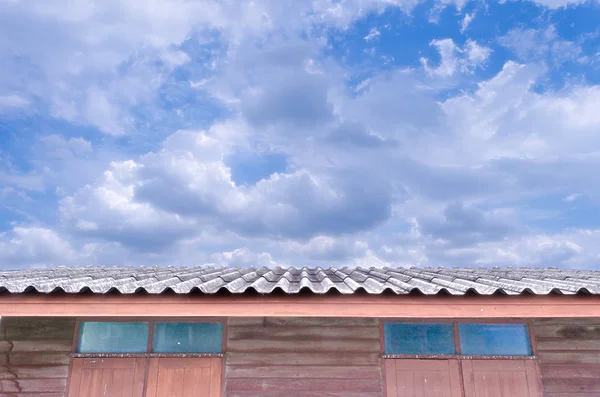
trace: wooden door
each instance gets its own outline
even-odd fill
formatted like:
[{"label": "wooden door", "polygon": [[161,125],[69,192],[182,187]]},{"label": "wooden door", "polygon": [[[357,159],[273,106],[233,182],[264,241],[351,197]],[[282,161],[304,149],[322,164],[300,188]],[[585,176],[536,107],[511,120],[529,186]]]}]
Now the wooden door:
[{"label": "wooden door", "polygon": [[74,358],[72,361],[71,374],[68,393],[68,397],[143,397],[145,375],[147,360],[142,358]]},{"label": "wooden door", "polygon": [[465,397],[542,397],[540,383],[536,361],[532,360],[466,360],[462,362],[465,393]]},{"label": "wooden door", "polygon": [[461,390],[459,364],[457,360],[429,360],[407,359],[385,359],[385,373],[386,379],[387,397],[461,397],[462,394]]},{"label": "wooden door", "polygon": [[146,397],[220,397],[221,389],[221,370],[222,362],[220,358],[152,358],[150,361],[146,392]]}]

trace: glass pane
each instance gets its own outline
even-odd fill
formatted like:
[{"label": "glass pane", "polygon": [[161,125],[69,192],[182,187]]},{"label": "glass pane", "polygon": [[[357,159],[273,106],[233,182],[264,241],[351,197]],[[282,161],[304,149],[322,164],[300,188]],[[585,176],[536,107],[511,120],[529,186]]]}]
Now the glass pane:
[{"label": "glass pane", "polygon": [[81,322],[79,330],[79,339],[78,352],[85,353],[121,353],[146,352],[148,340],[149,324],[141,322]]},{"label": "glass pane", "polygon": [[384,323],[384,329],[385,351],[388,354],[425,354],[448,355],[455,354],[454,335],[454,328],[452,324],[448,323]]},{"label": "glass pane", "polygon": [[156,323],[155,326],[153,340],[153,352],[212,353],[220,353],[222,348],[223,328],[222,323],[189,323]]},{"label": "glass pane", "polygon": [[461,354],[470,355],[531,355],[530,337],[527,326],[523,324],[459,324],[459,332],[460,338]]}]

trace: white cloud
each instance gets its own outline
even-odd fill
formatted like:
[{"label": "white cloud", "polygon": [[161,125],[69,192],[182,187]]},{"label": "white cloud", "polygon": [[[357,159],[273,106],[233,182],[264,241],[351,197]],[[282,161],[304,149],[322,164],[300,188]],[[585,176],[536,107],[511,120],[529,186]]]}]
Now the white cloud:
[{"label": "white cloud", "polygon": [[463,48],[458,47],[451,38],[434,40],[429,45],[436,47],[441,57],[441,61],[437,67],[430,67],[428,58],[421,58],[421,62],[425,70],[428,74],[440,77],[450,77],[454,75],[458,72],[463,73],[468,73],[474,69],[483,65],[491,53],[491,49],[487,47],[481,46],[471,39],[468,40]]},{"label": "white cloud", "polygon": [[475,17],[475,12],[471,13],[466,13],[464,17],[461,22],[461,27],[460,31],[464,34],[466,31],[468,27]]},{"label": "white cloud", "polygon": [[372,28],[367,36],[363,37],[365,41],[369,41],[377,39],[381,34],[379,30],[376,28]]},{"label": "white cloud", "polygon": [[13,94],[6,95],[0,95],[0,110],[6,110],[18,108],[23,108],[29,105],[29,100],[19,95]]},{"label": "white cloud", "polygon": [[520,61],[532,62],[544,60],[547,60],[553,63],[562,63],[568,61],[574,61],[578,59],[582,51],[579,45],[573,42],[560,39],[553,25],[551,25],[545,29],[515,29],[511,30],[505,35],[499,38],[499,43],[514,52]]},{"label": "white cloud", "polygon": [[5,267],[37,266],[36,267],[60,264],[71,264],[76,257],[76,253],[70,243],[64,239],[55,232],[47,228],[31,226],[27,227],[23,226],[16,226],[8,233],[0,234],[0,259]]}]

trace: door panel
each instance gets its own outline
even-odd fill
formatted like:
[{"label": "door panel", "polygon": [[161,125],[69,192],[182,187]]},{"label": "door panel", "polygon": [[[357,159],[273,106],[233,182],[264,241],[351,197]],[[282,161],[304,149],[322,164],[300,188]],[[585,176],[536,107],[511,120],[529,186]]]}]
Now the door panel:
[{"label": "door panel", "polygon": [[423,360],[411,359],[407,360],[397,359],[385,359],[387,397],[461,397],[461,390],[459,364],[457,360]]},{"label": "door panel", "polygon": [[465,397],[541,397],[540,384],[540,380],[538,375],[537,364],[534,360],[478,360],[468,361],[462,361],[465,392]]},{"label": "door panel", "polygon": [[70,397],[143,397],[144,384],[146,365],[146,359],[138,358],[74,358],[72,361],[71,374],[68,395]]},{"label": "door panel", "polygon": [[219,397],[221,390],[221,368],[222,362],[220,358],[152,358],[150,361],[146,393],[146,397]]}]

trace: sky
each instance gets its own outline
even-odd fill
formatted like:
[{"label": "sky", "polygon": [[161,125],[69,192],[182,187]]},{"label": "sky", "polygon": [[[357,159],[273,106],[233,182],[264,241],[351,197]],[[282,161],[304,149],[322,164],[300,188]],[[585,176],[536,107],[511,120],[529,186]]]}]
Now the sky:
[{"label": "sky", "polygon": [[113,0],[0,0],[0,268],[97,265],[366,266],[539,266],[597,269],[600,265],[600,55],[600,0],[509,0],[498,2],[466,0]]}]

